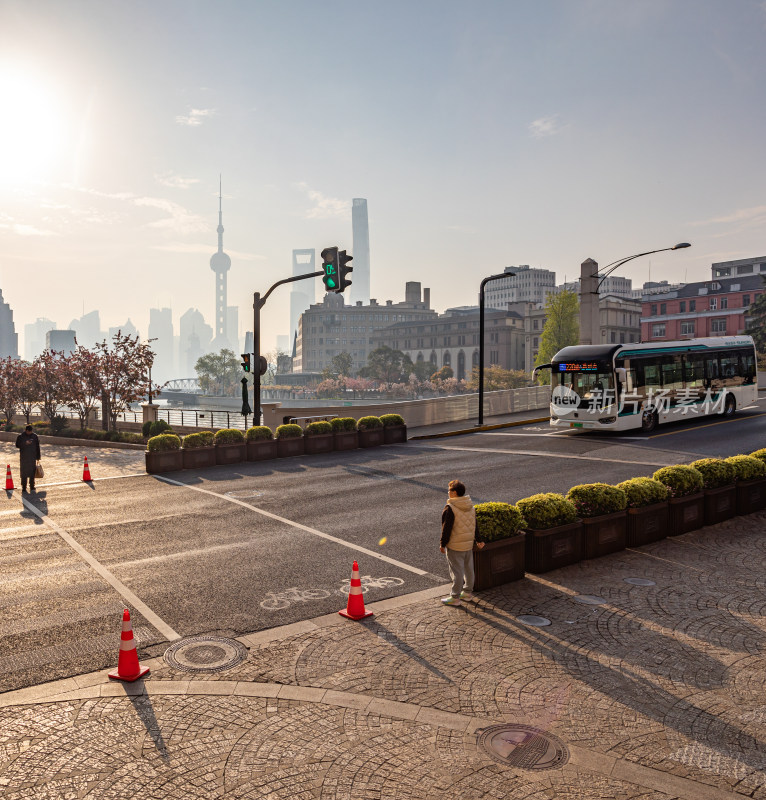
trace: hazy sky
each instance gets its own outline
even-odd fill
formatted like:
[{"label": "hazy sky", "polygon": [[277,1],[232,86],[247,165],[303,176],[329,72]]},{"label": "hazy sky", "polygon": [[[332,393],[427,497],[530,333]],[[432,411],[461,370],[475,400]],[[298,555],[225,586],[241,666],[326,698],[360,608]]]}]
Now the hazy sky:
[{"label": "hazy sky", "polygon": [[[603,264],[634,253],[689,241],[693,248],[634,261],[621,272],[637,285],[650,278],[693,281],[709,278],[711,262],[766,254],[766,3],[759,0],[276,0],[132,0],[0,0],[0,287],[15,313],[17,330],[42,315],[64,327],[84,310],[100,309],[103,328],[131,320],[146,335],[149,306],[172,306],[175,320],[192,305],[214,325],[214,277],[208,262],[216,247],[218,175],[223,174],[225,249],[230,255],[229,303],[240,305],[240,331],[251,327],[252,293],[290,274],[292,249],[336,245],[352,250],[350,200],[368,198],[372,297],[403,301],[405,280],[421,280],[437,309],[474,302],[481,278],[511,265],[527,264],[555,269],[559,282],[576,277],[585,257]],[[288,330],[289,286],[272,294],[263,314],[265,347]]]}]

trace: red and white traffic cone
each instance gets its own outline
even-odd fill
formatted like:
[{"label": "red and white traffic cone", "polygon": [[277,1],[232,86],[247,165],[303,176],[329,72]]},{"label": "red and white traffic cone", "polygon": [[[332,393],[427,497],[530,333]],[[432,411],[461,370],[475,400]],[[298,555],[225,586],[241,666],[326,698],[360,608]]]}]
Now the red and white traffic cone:
[{"label": "red and white traffic cone", "polygon": [[82,481],[85,482],[91,482],[92,480],[89,468],[87,456],[84,456],[84,465]]},{"label": "red and white traffic cone", "polygon": [[6,491],[14,490],[15,488],[12,477],[10,464],[7,465],[6,481],[6,485],[5,487]]},{"label": "red and white traffic cone", "polygon": [[353,620],[359,620],[373,615],[373,611],[366,611],[364,604],[358,565],[355,559],[353,563],[347,606],[346,610],[339,610],[340,615]]},{"label": "red and white traffic cone", "polygon": [[150,668],[140,665],[137,654],[136,645],[133,636],[132,625],[129,610],[125,609],[123,615],[121,638],[118,659],[118,668],[108,673],[109,679],[131,682],[141,678],[149,672]]}]

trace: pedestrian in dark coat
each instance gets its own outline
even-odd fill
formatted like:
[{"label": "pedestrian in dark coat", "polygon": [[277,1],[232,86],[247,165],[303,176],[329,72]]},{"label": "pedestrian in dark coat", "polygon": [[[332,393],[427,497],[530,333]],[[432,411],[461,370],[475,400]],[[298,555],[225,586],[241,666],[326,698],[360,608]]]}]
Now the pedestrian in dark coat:
[{"label": "pedestrian in dark coat", "polygon": [[27,425],[24,432],[17,437],[16,446],[20,451],[20,467],[22,487],[23,492],[27,492],[27,482],[29,481],[31,491],[35,492],[35,476],[37,463],[41,458],[40,444],[37,434],[35,434],[31,425]]}]

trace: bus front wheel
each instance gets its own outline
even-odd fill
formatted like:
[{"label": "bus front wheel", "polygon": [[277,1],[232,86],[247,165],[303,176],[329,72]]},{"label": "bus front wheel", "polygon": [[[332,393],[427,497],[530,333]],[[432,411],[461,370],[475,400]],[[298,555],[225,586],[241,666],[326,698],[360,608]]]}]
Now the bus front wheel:
[{"label": "bus front wheel", "polygon": [[723,414],[726,417],[731,417],[735,414],[736,410],[736,398],[730,394],[726,397]]},{"label": "bus front wheel", "polygon": [[651,432],[657,427],[658,421],[658,417],[656,411],[651,408],[646,408],[642,414],[642,422],[641,427],[644,432]]}]

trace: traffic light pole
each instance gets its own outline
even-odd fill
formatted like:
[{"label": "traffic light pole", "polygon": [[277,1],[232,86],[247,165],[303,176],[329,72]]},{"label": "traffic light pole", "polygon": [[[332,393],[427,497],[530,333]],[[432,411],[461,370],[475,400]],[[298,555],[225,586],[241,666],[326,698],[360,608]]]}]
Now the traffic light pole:
[{"label": "traffic light pole", "polygon": [[253,344],[254,351],[253,366],[253,374],[254,384],[253,425],[261,425],[261,415],[260,392],[261,383],[260,360],[261,356],[260,329],[260,312],[266,301],[275,288],[284,284],[325,275],[322,270],[311,273],[287,278],[274,283],[262,298],[259,292],[254,292],[254,301],[253,305],[254,313]]},{"label": "traffic light pole", "polygon": [[496,280],[513,276],[515,273],[504,272],[504,273],[487,277],[481,280],[479,298],[480,316],[479,325],[480,329],[479,334],[479,377],[478,400],[478,426],[483,426],[484,411],[483,407],[484,391],[484,359],[485,321],[484,317],[485,301],[484,291],[487,283]]}]

